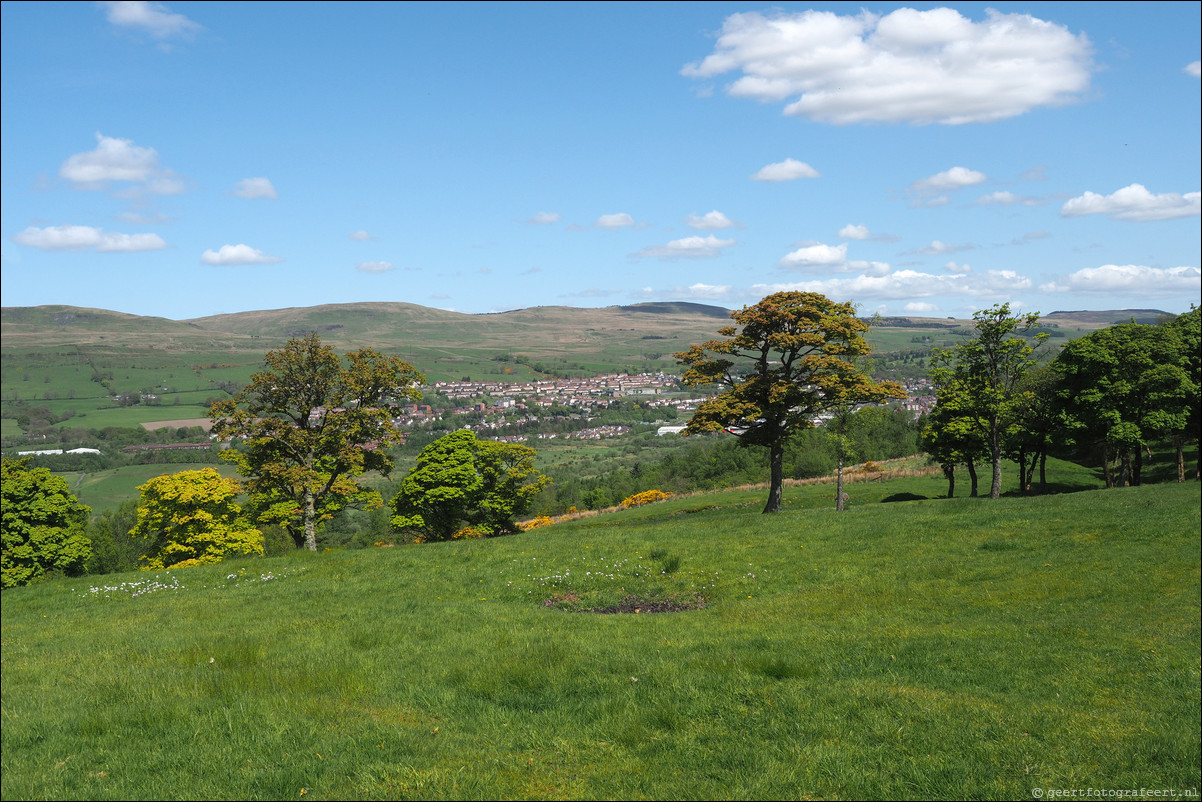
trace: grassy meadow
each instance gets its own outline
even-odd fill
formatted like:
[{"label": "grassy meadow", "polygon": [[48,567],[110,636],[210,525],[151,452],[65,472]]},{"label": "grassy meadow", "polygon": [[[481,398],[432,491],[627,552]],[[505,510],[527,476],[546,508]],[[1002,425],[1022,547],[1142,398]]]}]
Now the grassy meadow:
[{"label": "grassy meadow", "polygon": [[[789,486],[781,514],[762,517],[763,489],[724,491],[562,522],[506,538],[233,561],[214,566],[52,581],[3,593],[2,795],[4,799],[363,799],[476,798],[1031,799],[1033,789],[1195,789],[1200,786],[1200,502],[1196,482],[1000,499],[935,499],[947,490],[940,477],[855,484],[849,511],[834,513],[831,485]],[[583,612],[617,605],[644,610],[665,599],[690,607],[671,614]],[[1084,473],[1052,478],[1072,487]]]}]

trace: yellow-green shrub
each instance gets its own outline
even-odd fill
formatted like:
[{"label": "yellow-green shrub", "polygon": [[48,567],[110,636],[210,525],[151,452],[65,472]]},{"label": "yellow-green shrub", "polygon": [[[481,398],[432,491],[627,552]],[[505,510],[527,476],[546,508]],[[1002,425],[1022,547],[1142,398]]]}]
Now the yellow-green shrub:
[{"label": "yellow-green shrub", "polygon": [[621,508],[628,508],[656,502],[666,500],[673,497],[673,494],[656,489],[640,492],[621,501]]}]

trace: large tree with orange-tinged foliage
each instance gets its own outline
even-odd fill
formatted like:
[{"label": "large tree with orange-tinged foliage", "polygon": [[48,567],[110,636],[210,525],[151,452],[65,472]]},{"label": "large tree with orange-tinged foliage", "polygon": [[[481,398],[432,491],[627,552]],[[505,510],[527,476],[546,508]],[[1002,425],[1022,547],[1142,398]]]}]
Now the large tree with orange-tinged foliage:
[{"label": "large tree with orange-tinged foliage", "polygon": [[405,361],[367,348],[346,354],[344,362],[313,333],[266,354],[265,366],[235,398],[215,403],[210,409],[215,436],[243,439],[244,447],[223,451],[222,458],[237,464],[261,523],[280,523],[299,545],[316,551],[316,525],[349,504],[375,508],[383,504],[379,492],[361,486],[356,479],[372,469],[387,476],[394,464],[385,450],[399,441],[400,435],[392,421],[392,406],[422,397],[416,388],[425,377]]},{"label": "large tree with orange-tinged foliage", "polygon": [[769,448],[770,490],[764,513],[778,512],[782,502],[784,443],[792,433],[814,426],[821,412],[904,397],[904,390],[895,382],[876,382],[864,373],[859,358],[871,352],[865,336],[869,324],[857,317],[852,303],[836,303],[819,293],[783,292],[768,296],[756,304],[730,313],[735,325],[718,330],[723,339],[704,342],[674,356],[686,367],[682,381],[690,386],[717,386],[720,390],[701,404],[687,426],[686,433],[726,431],[739,435],[742,443]]}]

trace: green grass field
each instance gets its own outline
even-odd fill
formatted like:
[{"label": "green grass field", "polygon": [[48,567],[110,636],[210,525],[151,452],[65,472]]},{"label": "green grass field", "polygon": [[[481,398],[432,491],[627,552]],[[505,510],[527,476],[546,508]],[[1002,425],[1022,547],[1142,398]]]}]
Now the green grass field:
[{"label": "green grass field", "polygon": [[[829,485],[789,487],[783,513],[763,517],[763,490],[697,495],[612,514],[589,516],[501,539],[285,556],[164,572],[52,581],[3,593],[2,798],[7,799],[410,799],[417,798],[1032,799],[1032,789],[1195,790],[1200,787],[1200,657],[1199,492],[1196,482],[1026,498],[944,500],[943,480],[932,477],[855,485],[849,512],[834,513]],[[634,597],[633,605],[701,594],[705,607],[678,613],[609,615],[569,610]],[[904,493],[929,500],[880,503]]]}]

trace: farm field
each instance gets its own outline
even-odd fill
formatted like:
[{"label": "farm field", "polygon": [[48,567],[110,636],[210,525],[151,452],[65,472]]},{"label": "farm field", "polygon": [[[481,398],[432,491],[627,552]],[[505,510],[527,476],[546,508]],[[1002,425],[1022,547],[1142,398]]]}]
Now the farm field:
[{"label": "farm field", "polygon": [[[947,490],[940,477],[855,485],[849,511],[835,514],[829,485],[789,487],[781,514],[762,517],[763,490],[712,493],[568,521],[506,538],[244,560],[181,570],[53,581],[5,592],[3,627],[3,798],[882,798],[1031,798],[1035,788],[1191,789],[1200,785],[1200,503],[1196,482],[1003,500],[934,498]],[[705,606],[676,613],[606,615],[572,610],[672,599],[692,608],[699,593]],[[1066,466],[1053,480],[1069,486],[1085,476]]]}]

